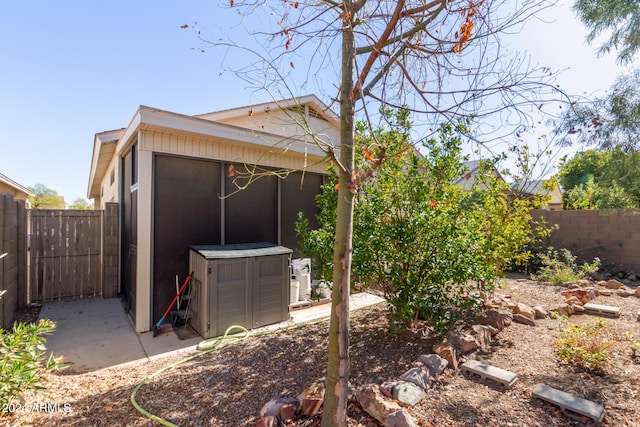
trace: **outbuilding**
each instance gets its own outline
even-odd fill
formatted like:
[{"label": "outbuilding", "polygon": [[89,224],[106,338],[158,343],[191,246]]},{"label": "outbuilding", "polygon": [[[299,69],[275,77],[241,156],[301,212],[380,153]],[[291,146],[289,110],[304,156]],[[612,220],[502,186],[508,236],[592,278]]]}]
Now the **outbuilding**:
[{"label": "outbuilding", "polygon": [[296,250],[297,240],[294,225],[299,211],[313,221],[317,212],[316,198],[325,176],[325,149],[338,146],[339,122],[335,113],[314,95],[193,116],[140,106],[126,128],[99,133],[95,135],[88,191],[88,197],[94,199],[96,208],[100,208],[107,202],[118,202],[120,207],[120,294],[126,303],[137,331],[148,331],[162,316],[175,294],[175,276],[179,274],[181,281],[189,272],[189,247],[195,245],[222,245],[266,242]]}]

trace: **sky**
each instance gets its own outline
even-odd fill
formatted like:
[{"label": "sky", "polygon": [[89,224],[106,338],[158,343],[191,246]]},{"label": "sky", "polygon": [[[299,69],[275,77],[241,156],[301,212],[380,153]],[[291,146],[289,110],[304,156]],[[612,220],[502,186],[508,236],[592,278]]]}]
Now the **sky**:
[{"label": "sky", "polygon": [[[229,61],[228,53],[218,49],[201,50],[202,44],[192,29],[194,24],[210,37],[234,34],[241,36],[243,28],[229,26],[229,8],[222,9],[216,0],[116,0],[97,2],[27,0],[6,1],[0,5],[0,172],[27,188],[41,183],[54,190],[69,203],[78,198],[86,198],[94,138],[96,133],[126,127],[140,104],[188,115],[197,114],[269,101],[268,94],[257,92],[222,68],[222,60]],[[561,4],[550,9],[507,40],[512,49],[529,52],[533,63],[563,71],[556,82],[567,91],[576,94],[603,94],[617,76],[630,67],[616,67],[614,54],[599,58],[595,54],[596,45],[590,46],[585,43],[586,30],[569,9],[570,1],[560,0]],[[191,28],[180,28],[187,23]]]}]

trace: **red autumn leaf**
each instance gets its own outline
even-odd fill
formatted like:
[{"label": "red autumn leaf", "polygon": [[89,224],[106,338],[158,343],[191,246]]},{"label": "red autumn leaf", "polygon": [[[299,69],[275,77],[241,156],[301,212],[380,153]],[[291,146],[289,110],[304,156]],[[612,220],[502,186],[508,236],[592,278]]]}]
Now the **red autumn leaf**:
[{"label": "red autumn leaf", "polygon": [[340,184],[339,183],[335,184],[334,189],[334,190],[338,190],[340,188]]},{"label": "red autumn leaf", "polygon": [[230,164],[228,168],[228,175],[229,177],[233,177],[235,174],[234,169],[234,165],[232,164]]},{"label": "red autumn leaf", "polygon": [[291,68],[295,68],[294,62],[292,60],[290,63]]},{"label": "red autumn leaf", "polygon": [[439,205],[437,201],[438,200],[432,199],[430,201],[430,206],[432,209],[436,209],[440,206]]},{"label": "red autumn leaf", "polygon": [[370,151],[366,148],[365,147],[363,151],[364,153],[366,158],[371,161],[373,160],[373,156]]},{"label": "red autumn leaf", "polygon": [[234,0],[229,0],[229,3],[232,8],[234,5]]},{"label": "red autumn leaf", "polygon": [[187,24],[182,25],[180,28],[185,29],[189,28],[189,25]]}]

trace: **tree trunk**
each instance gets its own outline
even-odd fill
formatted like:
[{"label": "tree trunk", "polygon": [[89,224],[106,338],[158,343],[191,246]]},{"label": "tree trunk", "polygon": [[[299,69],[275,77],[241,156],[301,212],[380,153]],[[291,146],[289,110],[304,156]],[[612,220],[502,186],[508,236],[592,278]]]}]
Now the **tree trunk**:
[{"label": "tree trunk", "polygon": [[[343,20],[342,39],[342,71],[340,95],[340,154],[339,183],[336,222],[336,232],[334,252],[332,303],[330,322],[328,350],[328,359],[324,405],[321,427],[346,427],[347,396],[349,373],[349,303],[352,248],[353,208],[354,197],[352,183],[352,174],[354,170],[354,132],[355,104],[353,97],[355,54],[355,43],[351,18],[347,18]],[[348,1],[344,3],[345,16],[350,16],[348,11],[352,3]]]}]

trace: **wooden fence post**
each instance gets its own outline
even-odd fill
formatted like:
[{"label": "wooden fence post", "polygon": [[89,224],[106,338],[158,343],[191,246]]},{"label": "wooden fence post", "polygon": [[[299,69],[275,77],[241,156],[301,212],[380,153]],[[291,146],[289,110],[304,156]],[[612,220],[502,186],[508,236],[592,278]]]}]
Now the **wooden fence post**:
[{"label": "wooden fence post", "polygon": [[18,221],[17,217],[18,213],[18,206],[11,194],[0,194],[0,229],[2,229],[2,239],[0,239],[0,255],[7,253],[0,261],[1,284],[0,289],[5,291],[0,300],[2,307],[2,316],[0,319],[3,328],[10,329],[13,322],[14,315],[18,308],[18,273],[19,269],[18,242]]},{"label": "wooden fence post", "polygon": [[117,203],[106,203],[103,218],[103,272],[104,276],[103,281],[103,298],[115,298],[118,294],[118,250],[119,228],[119,208]]}]

